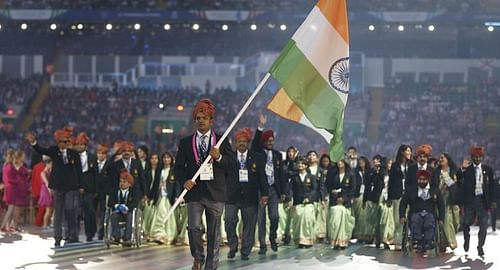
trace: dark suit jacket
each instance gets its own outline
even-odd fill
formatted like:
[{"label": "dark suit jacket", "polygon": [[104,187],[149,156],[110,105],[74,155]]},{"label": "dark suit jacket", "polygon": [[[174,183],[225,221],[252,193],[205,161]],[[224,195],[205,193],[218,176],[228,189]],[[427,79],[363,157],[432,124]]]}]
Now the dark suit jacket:
[{"label": "dark suit jacket", "polygon": [[[129,209],[130,214],[131,213],[133,209],[137,208],[139,202],[142,197],[139,193],[138,189],[133,187],[129,187],[129,193],[126,200],[126,204]],[[114,207],[116,204],[120,204],[120,200],[118,191],[120,190],[119,188],[117,189],[113,189],[113,191],[111,191],[110,196],[108,202],[108,207],[112,208],[114,211]]]},{"label": "dark suit jacket", "polygon": [[[159,201],[161,194],[160,188],[162,167],[156,169],[154,180],[152,177],[151,170],[147,171],[146,176],[146,182],[152,181],[152,189],[151,189],[148,197],[151,196],[150,198],[153,200],[153,204],[155,204]],[[167,197],[170,203],[173,204],[175,199],[178,195],[179,191],[178,190],[178,185],[175,178],[174,173],[174,169],[172,166],[167,177],[167,181],[166,185],[167,191]]]},{"label": "dark suit jacket", "polygon": [[240,166],[238,158],[239,152],[235,152],[236,158],[231,162],[227,181],[227,187],[228,193],[227,204],[234,204],[241,203],[241,207],[252,206],[257,206],[259,203],[259,196],[268,196],[268,186],[264,168],[265,164],[265,158],[262,154],[249,150],[247,153],[245,168],[248,172],[248,182],[240,182],[239,177],[239,172]]},{"label": "dark suit jacket", "polygon": [[[226,171],[232,159],[235,159],[234,154],[229,143],[226,138],[219,148],[222,158],[220,161],[213,160],[214,180],[210,181],[200,181],[199,177],[196,181],[198,183],[186,194],[186,202],[197,201],[201,200],[203,196],[208,196],[209,199],[220,202],[225,202],[227,198],[226,191]],[[200,166],[197,164],[192,147],[192,140],[196,133],[181,139],[175,160],[174,171],[175,176],[179,181],[179,183],[182,187],[186,181],[192,178]],[[208,148],[209,149],[213,148],[210,141]],[[216,134],[217,141],[220,137],[220,135]]]},{"label": "dark suit jacket", "polygon": [[[351,200],[354,195],[354,190],[355,186],[354,177],[350,171],[346,171],[343,178],[340,180],[340,175],[337,170],[336,167],[332,167],[327,173],[325,186],[327,190],[330,195],[330,199],[329,206],[334,206],[338,203],[336,202],[338,197],[343,197],[344,201],[343,205],[349,208],[351,204]],[[341,189],[341,192],[335,194],[334,190]]]},{"label": "dark suit jacket", "polygon": [[383,169],[381,169],[377,172],[376,168],[372,168],[366,173],[365,182],[365,193],[363,199],[364,202],[369,201],[374,203],[378,203],[382,194],[383,189],[385,184],[384,182],[384,178],[386,175],[386,171]]},{"label": "dark suit jacket", "polygon": [[54,146],[47,148],[42,147],[37,144],[33,145],[33,149],[40,154],[46,155],[51,157],[53,165],[52,171],[49,177],[49,188],[60,191],[69,191],[76,190],[82,187],[82,172],[79,154],[75,150],[67,149],[68,164],[64,164],[62,152],[60,151],[58,147]]},{"label": "dark suit jacket", "polygon": [[[472,207],[475,195],[476,178],[475,173],[475,168],[473,164],[467,167],[463,173],[463,177],[458,179],[461,197],[461,201],[464,207]],[[496,196],[496,182],[494,181],[492,168],[486,165],[482,164],[481,165],[483,177],[483,194],[482,199],[484,208],[489,209],[492,202],[495,202]]]},{"label": "dark suit jacket", "polygon": [[110,194],[111,190],[111,175],[110,177],[112,161],[111,163],[110,159],[106,160],[102,169],[100,173],[97,162],[95,166],[96,174],[96,187],[97,193],[102,195],[109,194]]},{"label": "dark suit jacket", "polygon": [[[286,191],[288,190],[287,184],[288,185],[283,164],[282,153],[276,150],[272,150],[272,155],[274,171],[274,183],[273,187],[274,187],[278,195],[286,195]],[[267,157],[266,153],[264,149],[260,143],[260,140],[263,132],[257,129],[253,140],[251,150],[260,153],[264,155],[267,162]]]},{"label": "dark suit jacket", "polygon": [[[414,162],[408,163],[408,169],[406,173],[401,169],[401,163],[397,162],[393,164],[389,173],[388,196],[388,200],[396,200],[401,198],[403,193],[403,179],[405,179],[405,184],[404,189],[406,190],[409,186],[409,182],[414,181],[416,186],[416,168]],[[413,178],[410,177],[410,174],[412,174]],[[410,168],[414,168],[411,171]]]},{"label": "dark suit jacket", "polygon": [[[326,170],[318,166],[318,170],[317,170],[316,174],[314,174],[315,177],[318,182],[317,188],[317,192],[316,201],[325,200],[328,196],[329,195],[326,189],[326,183],[325,185],[326,179]],[[308,168],[308,172],[312,174],[309,169]]]},{"label": "dark suit jacket", "polygon": [[[415,163],[410,166],[409,165],[406,182],[407,184],[407,188],[413,187],[417,187],[418,184],[417,181],[416,173],[418,169],[418,163]],[[429,164],[427,164],[427,169],[431,174],[432,175],[434,170],[431,168]],[[431,183],[430,181],[431,186],[437,187],[438,183],[435,183],[431,178]]]},{"label": "dark suit jacket", "polygon": [[[417,213],[426,210],[426,212],[433,213],[439,220],[444,221],[445,213],[445,208],[443,199],[440,191],[436,186],[431,186],[429,191],[430,193],[430,199],[425,201],[418,197],[418,187],[412,186],[406,191],[402,198],[400,203],[399,214],[400,218],[405,217],[406,209],[409,205],[410,209],[410,213]],[[437,209],[439,213],[436,213],[436,207]]]},{"label": "dark suit jacket", "polygon": [[82,171],[82,184],[83,188],[86,193],[96,193],[97,191],[96,185],[97,169],[98,171],[97,159],[96,155],[91,154],[87,150],[87,160],[88,168],[87,172],[83,173]]},{"label": "dark suit jacket", "polygon": [[[138,191],[141,195],[148,194],[148,186],[146,186],[146,182],[144,178],[144,172],[140,163],[137,159],[131,159],[131,163],[129,167],[129,173],[133,176],[134,180],[134,186],[138,188]],[[121,170],[125,167],[122,160],[114,161],[112,167],[112,182],[111,180],[113,190],[119,188],[120,174]]]},{"label": "dark suit jacket", "polygon": [[303,204],[303,201],[307,198],[311,204],[316,201],[319,195],[318,190],[318,181],[314,175],[307,173],[303,182],[298,174],[293,176],[291,182],[292,186],[293,198],[293,204],[296,205]]}]

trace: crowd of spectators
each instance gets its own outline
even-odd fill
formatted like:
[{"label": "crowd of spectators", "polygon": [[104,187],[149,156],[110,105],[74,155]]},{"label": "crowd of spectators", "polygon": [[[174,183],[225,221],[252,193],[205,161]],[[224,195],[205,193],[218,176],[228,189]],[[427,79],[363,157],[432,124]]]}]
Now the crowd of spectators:
[{"label": "crowd of spectators", "polygon": [[[307,10],[316,2],[312,0],[244,0],[108,0],[106,1],[96,0],[6,0],[3,3],[4,8],[49,9],[107,10],[145,10],[149,11],[190,9],[203,10],[287,10],[293,11],[300,10]],[[494,1],[486,0],[414,0],[410,1],[392,0],[375,0],[371,1],[361,0],[349,0],[348,4],[351,10],[356,11],[470,11],[485,10],[492,5],[494,5]]]}]

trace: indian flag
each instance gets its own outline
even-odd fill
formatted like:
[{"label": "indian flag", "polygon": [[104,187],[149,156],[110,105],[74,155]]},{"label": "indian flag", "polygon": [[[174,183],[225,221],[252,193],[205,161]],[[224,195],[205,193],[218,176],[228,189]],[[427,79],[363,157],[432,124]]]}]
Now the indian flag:
[{"label": "indian flag", "polygon": [[346,0],[319,0],[302,24],[295,33],[272,66],[269,72],[279,83],[281,88],[268,105],[268,109],[284,118],[307,126],[315,130],[330,143],[330,153],[332,160],[337,161],[343,158],[344,153],[342,139],[344,111],[349,91],[349,42],[348,19],[346,4]]}]

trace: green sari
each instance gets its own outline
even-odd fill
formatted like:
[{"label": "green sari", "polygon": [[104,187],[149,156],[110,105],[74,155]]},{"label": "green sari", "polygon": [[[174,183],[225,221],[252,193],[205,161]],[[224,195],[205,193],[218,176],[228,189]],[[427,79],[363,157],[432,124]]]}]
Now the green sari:
[{"label": "green sari", "polygon": [[301,245],[306,245],[310,246],[313,245],[316,237],[315,214],[315,209],[314,204],[300,204],[298,205],[294,205],[295,209],[293,221],[293,226],[294,240],[296,244]]},{"label": "green sari", "polygon": [[347,208],[342,205],[336,205],[330,208],[329,227],[329,231],[328,236],[332,247],[347,247],[349,242],[351,238],[355,223],[355,218],[351,215],[351,210]]}]

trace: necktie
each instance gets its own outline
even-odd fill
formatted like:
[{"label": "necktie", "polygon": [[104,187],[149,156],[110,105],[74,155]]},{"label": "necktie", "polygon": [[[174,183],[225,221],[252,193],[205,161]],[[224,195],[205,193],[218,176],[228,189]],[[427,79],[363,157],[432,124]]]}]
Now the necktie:
[{"label": "necktie", "polygon": [[67,151],[63,151],[63,152],[62,155],[63,153],[62,159],[63,157],[63,162],[64,164],[68,164],[68,162]]},{"label": "necktie", "polygon": [[240,154],[240,160],[239,158],[240,165],[240,169],[244,169],[245,165],[245,158],[243,154]]},{"label": "necktie", "polygon": [[270,186],[274,184],[274,170],[272,156],[272,151],[269,151],[268,149],[267,154],[266,170],[266,174],[268,182],[268,183]]},{"label": "necktie", "polygon": [[130,167],[129,161],[125,160],[124,163],[124,165],[128,172],[129,171],[130,172],[129,166]]},{"label": "necktie", "polygon": [[206,160],[207,154],[207,145],[205,141],[205,140],[207,137],[206,135],[202,135],[200,139],[200,149],[201,155],[204,161],[205,158]]}]

